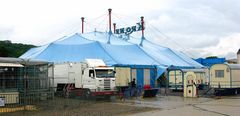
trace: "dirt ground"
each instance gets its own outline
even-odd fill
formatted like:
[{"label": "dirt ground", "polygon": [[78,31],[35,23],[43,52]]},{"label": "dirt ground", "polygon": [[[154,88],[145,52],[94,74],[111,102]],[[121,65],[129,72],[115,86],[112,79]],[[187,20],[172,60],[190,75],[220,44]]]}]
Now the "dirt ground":
[{"label": "dirt ground", "polygon": [[56,98],[53,100],[51,100],[47,102],[43,101],[43,102],[37,105],[37,110],[33,111],[21,111],[10,113],[2,114],[0,115],[13,116],[62,116],[104,116],[123,115],[127,115],[142,112],[155,110],[157,108],[141,107],[125,105],[125,103],[121,101],[116,101],[112,102],[108,101],[87,101],[72,99]]},{"label": "dirt ground", "polygon": [[161,116],[159,115],[168,116],[240,116],[240,104],[240,95],[232,95],[230,96],[221,96],[208,98],[204,97],[192,98],[184,98],[180,96],[159,96],[155,98],[150,99],[146,99],[143,101],[133,104],[135,105],[149,107],[159,108],[161,109],[157,110],[132,114],[128,115],[130,116]]},{"label": "dirt ground", "polygon": [[217,97],[207,97],[189,98],[185,98],[181,96],[163,96],[162,95],[152,98],[137,99],[135,98],[131,99],[127,99],[124,102],[119,100],[111,101],[88,101],[73,99],[56,98],[53,100],[47,101],[49,102],[44,101],[37,105],[37,110],[33,111],[20,111],[12,113],[2,114],[8,116],[68,116],[108,116],[117,115],[124,116],[128,115],[133,116],[157,116],[161,115],[168,116],[176,116],[174,115],[183,116],[193,115],[200,116],[204,115],[209,116],[217,116],[221,115],[226,116],[239,116],[240,112],[239,107],[240,109],[240,95],[227,96]]}]

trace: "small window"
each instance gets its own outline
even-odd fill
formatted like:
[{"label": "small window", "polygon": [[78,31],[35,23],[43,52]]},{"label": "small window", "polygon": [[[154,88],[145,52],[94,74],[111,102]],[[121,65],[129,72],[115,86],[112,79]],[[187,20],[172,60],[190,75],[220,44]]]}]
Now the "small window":
[{"label": "small window", "polygon": [[224,70],[215,70],[215,77],[218,78],[224,78]]},{"label": "small window", "polygon": [[90,78],[92,74],[93,77],[95,77],[94,74],[94,70],[89,70],[89,76]]}]

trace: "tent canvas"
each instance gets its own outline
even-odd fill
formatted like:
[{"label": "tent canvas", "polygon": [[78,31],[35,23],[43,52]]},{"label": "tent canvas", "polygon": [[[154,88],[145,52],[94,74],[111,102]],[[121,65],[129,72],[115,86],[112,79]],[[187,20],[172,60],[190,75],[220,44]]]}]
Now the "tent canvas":
[{"label": "tent canvas", "polygon": [[[31,59],[38,59],[56,63],[63,62],[81,62],[87,59],[102,59],[108,66],[117,65],[128,65],[137,66],[135,65],[154,66],[157,70],[156,75],[150,77],[152,78],[151,84],[153,84],[153,80],[157,79],[166,69],[166,68],[171,66],[180,67],[198,68],[203,66],[195,61],[184,54],[180,52],[173,50],[169,48],[158,45],[151,42],[146,39],[142,42],[142,46],[138,45],[141,39],[137,39],[132,37],[129,38],[129,40],[125,40],[112,34],[102,32],[98,32],[93,32],[81,34],[77,33],[73,35],[68,37],[64,37],[46,45],[30,49],[30,50],[23,54],[20,58]],[[140,75],[141,70],[138,71]]]}]

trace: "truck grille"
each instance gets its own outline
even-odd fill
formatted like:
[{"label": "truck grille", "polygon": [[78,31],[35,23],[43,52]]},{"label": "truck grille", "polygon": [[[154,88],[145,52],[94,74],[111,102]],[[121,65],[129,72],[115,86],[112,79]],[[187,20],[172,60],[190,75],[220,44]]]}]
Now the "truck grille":
[{"label": "truck grille", "polygon": [[104,90],[111,90],[110,79],[104,79]]}]

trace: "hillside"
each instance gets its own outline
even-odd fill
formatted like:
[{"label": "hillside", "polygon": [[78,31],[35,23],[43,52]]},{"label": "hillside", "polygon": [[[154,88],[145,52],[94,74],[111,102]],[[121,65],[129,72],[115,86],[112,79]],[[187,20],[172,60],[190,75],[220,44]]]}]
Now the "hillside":
[{"label": "hillside", "polygon": [[0,41],[0,57],[18,57],[22,55],[24,53],[31,48],[36,47],[33,45],[26,44],[16,43],[12,43],[12,42],[8,40],[3,40],[5,41]]}]

